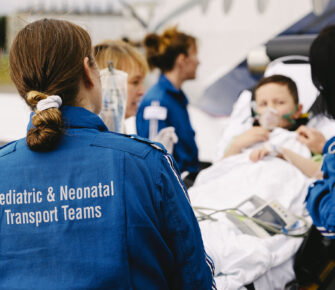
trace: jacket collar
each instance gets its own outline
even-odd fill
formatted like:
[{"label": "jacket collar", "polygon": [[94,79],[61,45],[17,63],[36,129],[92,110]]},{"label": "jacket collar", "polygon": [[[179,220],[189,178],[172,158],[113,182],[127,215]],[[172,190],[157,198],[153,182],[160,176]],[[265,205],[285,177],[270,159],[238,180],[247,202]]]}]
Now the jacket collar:
[{"label": "jacket collar", "polygon": [[166,77],[164,74],[161,74],[159,78],[158,82],[163,89],[165,90],[172,96],[181,103],[185,105],[189,104],[186,96],[182,90],[175,87],[173,85]]},{"label": "jacket collar", "polygon": [[[63,119],[65,123],[65,128],[88,128],[95,129],[101,131],[108,131],[108,129],[102,120],[99,116],[81,107],[67,106],[62,106],[61,109]],[[33,126],[31,121],[32,117],[35,113],[30,114],[30,120],[28,126],[28,130]]]}]

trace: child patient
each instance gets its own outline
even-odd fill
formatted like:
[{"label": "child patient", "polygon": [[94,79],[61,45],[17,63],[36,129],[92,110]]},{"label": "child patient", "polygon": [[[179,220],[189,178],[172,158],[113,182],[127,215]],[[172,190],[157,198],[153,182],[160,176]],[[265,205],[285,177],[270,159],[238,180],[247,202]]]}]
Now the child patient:
[{"label": "child patient", "polygon": [[231,142],[224,154],[224,158],[240,153],[246,149],[252,147],[259,147],[251,152],[250,157],[251,161],[257,161],[261,159],[266,155],[270,153],[277,153],[278,147],[274,145],[283,145],[283,139],[279,142],[266,142],[265,145],[259,148],[261,142],[268,141],[270,137],[278,136],[283,133],[283,129],[294,130],[307,119],[301,117],[302,105],[299,103],[297,87],[293,80],[283,75],[273,75],[262,79],[256,86],[254,90],[254,104],[253,109],[255,113],[255,119],[254,126],[240,135],[236,136]]}]

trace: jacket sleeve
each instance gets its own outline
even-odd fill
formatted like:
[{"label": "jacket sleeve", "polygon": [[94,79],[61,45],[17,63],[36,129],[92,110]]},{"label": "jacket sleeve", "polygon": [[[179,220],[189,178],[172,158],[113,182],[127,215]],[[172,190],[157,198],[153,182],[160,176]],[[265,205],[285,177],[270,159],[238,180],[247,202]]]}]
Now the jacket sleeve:
[{"label": "jacket sleeve", "polygon": [[308,190],[308,194],[306,198],[306,206],[313,220],[314,224],[323,235],[331,239],[335,239],[335,154],[326,154],[323,164],[322,169],[324,175],[322,180],[318,180],[311,185]]},{"label": "jacket sleeve", "polygon": [[205,253],[199,226],[190,204],[188,194],[181,180],[179,173],[176,169],[175,160],[168,154],[161,154],[161,166],[159,174],[158,185],[162,199],[161,209],[164,227],[163,231],[166,237],[168,245],[172,252],[175,258],[175,289],[216,289],[215,282],[213,278],[214,270],[214,264],[207,254]]},{"label": "jacket sleeve", "polygon": [[335,137],[333,137],[328,140],[327,141],[324,146],[323,149],[323,150],[322,154],[326,154],[330,152],[328,151],[332,152],[335,148],[334,149],[335,141]]}]

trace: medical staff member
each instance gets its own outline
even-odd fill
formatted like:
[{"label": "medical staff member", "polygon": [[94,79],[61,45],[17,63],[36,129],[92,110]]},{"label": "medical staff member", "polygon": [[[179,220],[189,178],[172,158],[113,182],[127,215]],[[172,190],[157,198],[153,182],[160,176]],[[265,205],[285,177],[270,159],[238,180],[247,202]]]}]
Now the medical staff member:
[{"label": "medical staff member", "polygon": [[143,137],[151,137],[150,128],[155,128],[149,123],[158,122],[158,131],[166,127],[173,126],[178,137],[178,141],[174,146],[173,151],[173,155],[181,172],[187,171],[191,173],[195,173],[199,171],[198,149],[195,140],[195,133],[192,127],[187,110],[188,100],[186,96],[182,90],[182,86],[185,81],[194,79],[196,75],[196,71],[199,64],[197,53],[196,38],[179,31],[175,28],[169,28],[160,35],[154,34],[147,35],[144,42],[148,64],[151,69],[156,68],[160,70],[161,74],[158,81],[144,96],[140,104],[137,114],[136,120],[137,134]]},{"label": "medical staff member", "polygon": [[[307,202],[307,208],[313,220],[314,224],[321,233],[328,238],[335,239],[335,201],[334,197],[335,165],[335,138],[332,138],[326,142],[322,152],[325,153],[322,167],[323,177],[310,186],[306,200]],[[312,44],[310,50],[310,58],[312,77],[313,82],[320,92],[323,99],[326,105],[327,114],[335,119],[335,84],[334,80],[335,70],[335,24],[322,30]]]},{"label": "medical staff member", "polygon": [[213,285],[210,259],[205,255],[199,228],[172,159],[165,151],[147,141],[109,132],[103,122],[97,115],[101,108],[101,86],[98,69],[92,54],[91,40],[87,32],[78,26],[67,21],[44,19],[29,24],[19,32],[13,42],[10,52],[10,67],[11,77],[20,94],[34,111],[27,137],[11,143],[0,149],[0,202],[1,206],[0,289],[211,289]]},{"label": "medical staff member", "polygon": [[148,69],[147,63],[143,56],[133,47],[129,44],[120,40],[106,40],[94,46],[94,55],[98,66],[100,70],[107,68],[110,61],[112,61],[114,68],[125,72],[128,74],[127,85],[127,98],[125,114],[126,119],[136,115],[136,114],[140,100],[144,93],[144,79]]},{"label": "medical staff member", "polygon": [[[146,61],[142,55],[133,47],[129,44],[120,40],[106,40],[94,46],[94,56],[97,64],[100,70],[107,68],[109,63],[112,62],[114,68],[127,73],[127,95],[125,111],[125,119],[130,120],[132,117],[135,125],[135,118],[140,100],[144,93],[144,81],[147,71],[148,66]],[[158,142],[164,145],[168,153],[172,153],[174,144],[178,141],[178,138],[174,132],[174,127],[167,127],[159,132],[159,134],[152,141]],[[126,124],[123,129],[123,133],[132,134],[136,134],[136,129]],[[111,91],[109,87],[107,91]],[[131,121],[127,124],[132,124]],[[102,84],[102,89],[103,88],[104,84]]]}]

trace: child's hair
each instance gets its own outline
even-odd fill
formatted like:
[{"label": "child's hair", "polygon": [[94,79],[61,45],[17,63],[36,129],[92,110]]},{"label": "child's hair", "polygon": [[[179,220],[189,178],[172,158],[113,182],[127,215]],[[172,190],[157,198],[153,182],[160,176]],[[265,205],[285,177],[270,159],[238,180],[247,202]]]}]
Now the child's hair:
[{"label": "child's hair", "polygon": [[144,40],[144,45],[146,49],[146,55],[147,59],[150,69],[158,68],[164,73],[172,70],[178,55],[183,54],[187,56],[189,48],[193,46],[196,47],[196,39],[192,36],[179,31],[174,27],[166,30],[160,35],[153,33],[147,35]]},{"label": "child's hair", "polygon": [[148,68],[146,61],[142,55],[133,47],[129,44],[121,40],[106,40],[94,46],[94,53],[95,59],[99,68],[102,69],[108,67],[108,62],[112,60],[113,67],[119,70],[130,72],[139,69],[142,75],[145,76],[147,72]]},{"label": "child's hair", "polygon": [[[77,95],[79,91],[79,84],[81,79],[85,76],[83,62],[85,57],[88,57],[90,66],[94,66],[94,60],[92,56],[92,48],[90,36],[84,29],[70,22],[61,20],[49,19],[42,19],[29,24],[19,31],[15,38],[11,47],[9,59],[10,63],[10,72],[11,78],[16,86],[19,93],[33,110],[36,110],[36,106],[39,101],[46,98],[51,95],[56,95],[60,96],[64,105],[71,105],[75,104]],[[39,151],[47,151],[53,149],[59,142],[63,134],[63,121],[61,111],[55,107],[41,111],[37,111],[32,120],[33,127],[27,132],[27,144],[32,150]]]},{"label": "child's hair", "polygon": [[282,75],[273,75],[271,76],[262,78],[257,84],[254,89],[253,99],[255,100],[256,90],[265,85],[270,83],[274,83],[282,85],[285,85],[288,89],[290,93],[293,98],[295,104],[297,105],[299,104],[299,100],[297,87],[295,82],[290,78],[286,76]]}]

